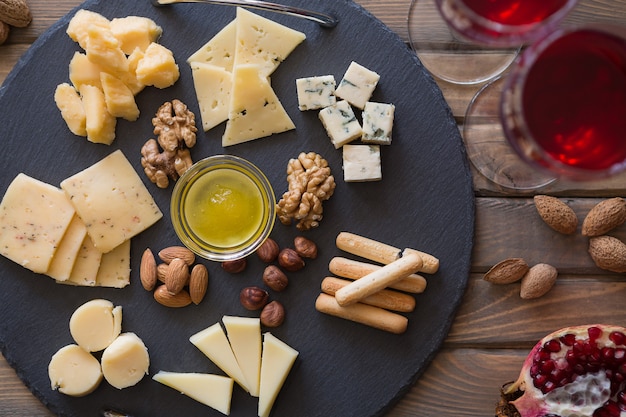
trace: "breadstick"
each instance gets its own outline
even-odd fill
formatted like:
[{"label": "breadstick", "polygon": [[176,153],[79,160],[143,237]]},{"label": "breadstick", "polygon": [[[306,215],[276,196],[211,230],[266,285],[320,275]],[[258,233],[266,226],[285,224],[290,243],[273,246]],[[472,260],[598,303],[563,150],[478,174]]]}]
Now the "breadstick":
[{"label": "breadstick", "polygon": [[[343,278],[355,279],[359,279],[368,274],[378,269],[382,268],[382,266],[353,260],[341,257],[333,257],[329,263],[329,271],[333,274]],[[427,281],[422,275],[412,274],[392,284],[388,287],[410,293],[422,293],[426,289]]]},{"label": "breadstick", "polygon": [[[412,312],[415,308],[415,298],[410,295],[387,289],[384,289],[360,300],[362,303],[394,311],[403,312]],[[321,284],[321,288],[323,292],[330,295],[334,295],[339,289],[347,285],[352,281],[333,277],[326,277]]]},{"label": "breadstick", "polygon": [[417,252],[423,259],[423,265],[420,271],[427,273],[436,273],[439,267],[439,260],[432,255],[414,249],[406,248],[403,252],[401,249],[361,236],[347,232],[340,232],[336,239],[336,244],[338,248],[352,254],[377,262],[384,264],[388,264],[400,258],[410,252]]},{"label": "breadstick", "polygon": [[406,332],[408,323],[408,319],[400,314],[394,313],[381,308],[360,303],[353,304],[349,306],[343,307],[339,305],[334,297],[327,294],[321,293],[316,300],[315,307],[320,312],[334,316],[363,324],[392,333],[399,334]]},{"label": "breadstick", "polygon": [[422,259],[417,253],[410,253],[410,254],[380,268],[340,289],[336,292],[335,297],[339,305],[343,306],[355,303],[370,295],[383,289],[391,284],[400,280],[417,271],[422,265]]}]

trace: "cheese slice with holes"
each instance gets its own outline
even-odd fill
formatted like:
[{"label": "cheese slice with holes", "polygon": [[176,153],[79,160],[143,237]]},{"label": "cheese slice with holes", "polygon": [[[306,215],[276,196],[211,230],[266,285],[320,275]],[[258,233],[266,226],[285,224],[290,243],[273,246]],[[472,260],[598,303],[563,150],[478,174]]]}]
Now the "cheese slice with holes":
[{"label": "cheese slice with holes", "polygon": [[130,284],[130,257],[131,241],[127,240],[111,251],[102,255],[100,265],[96,277],[96,286],[114,288],[122,288]]},{"label": "cheese slice with holes", "polygon": [[224,376],[218,375],[198,373],[181,373],[160,371],[153,376],[153,380],[170,387],[193,399],[218,411],[226,415],[230,415],[230,410],[233,386],[233,379]]},{"label": "cheese slice with holes", "polygon": [[250,394],[255,397],[259,396],[262,341],[261,335],[260,318],[225,316],[221,319],[224,324],[229,342],[238,364],[241,369],[250,389]]},{"label": "cheese slice with holes", "polygon": [[152,225],[162,217],[162,213],[132,165],[121,151],[117,150],[93,165],[63,181],[61,186],[87,228],[87,232],[97,249],[103,253],[107,253]]},{"label": "cheese slice with holes", "polygon": [[63,237],[59,246],[46,273],[50,277],[58,281],[64,281],[69,278],[86,235],[86,228],[82,221],[75,215],[70,223],[64,236]]},{"label": "cheese slice with holes", "polygon": [[221,30],[212,38],[189,57],[186,61],[190,64],[195,63],[204,63],[223,68],[224,70],[232,72],[235,56],[236,28],[236,20],[233,20]]},{"label": "cheese slice with holes", "polygon": [[190,62],[193,80],[199,106],[203,130],[207,131],[228,119],[230,99],[233,81],[232,77],[232,73],[218,66],[201,62]]},{"label": "cheese slice with holes", "polygon": [[45,273],[48,269],[52,260],[75,213],[73,206],[62,191],[56,187],[20,173],[16,176],[7,189],[0,205],[0,253],[7,258],[36,273]]},{"label": "cheese slice with holes", "polygon": [[258,417],[268,417],[271,411],[273,405],[299,353],[294,349],[270,333],[265,333],[263,339],[263,345],[262,364],[260,374],[260,392],[258,406]]},{"label": "cheese slice with holes", "polygon": [[222,146],[229,146],[295,129],[295,125],[287,113],[273,90],[267,77],[262,74],[259,65],[241,65],[236,67],[233,73],[233,87],[227,124],[222,139]]}]

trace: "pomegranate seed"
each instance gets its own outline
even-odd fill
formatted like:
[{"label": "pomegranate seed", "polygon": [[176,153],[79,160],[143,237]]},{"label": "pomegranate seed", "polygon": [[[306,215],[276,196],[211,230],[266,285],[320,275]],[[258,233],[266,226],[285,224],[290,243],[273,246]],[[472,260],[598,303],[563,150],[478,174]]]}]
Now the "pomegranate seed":
[{"label": "pomegranate seed", "polygon": [[557,386],[554,382],[550,381],[546,381],[546,382],[541,389],[541,391],[545,394],[546,394],[552,391],[557,388]]},{"label": "pomegranate seed", "polygon": [[576,341],[576,337],[575,334],[568,333],[560,337],[560,342],[566,346],[573,346]]},{"label": "pomegranate seed", "polygon": [[543,347],[547,351],[555,353],[560,351],[561,350],[561,346],[560,342],[554,339],[546,342]]},{"label": "pomegranate seed", "polygon": [[546,361],[542,363],[541,362],[539,369],[540,372],[546,374],[550,373],[551,372],[555,369],[555,363],[552,361]]},{"label": "pomegranate seed", "polygon": [[614,350],[614,359],[617,361],[623,361],[626,357],[626,349],[620,348],[618,348]]},{"label": "pomegranate seed", "polygon": [[533,379],[533,383],[536,388],[541,388],[545,385],[548,380],[547,376],[539,374],[534,378]]},{"label": "pomegranate seed", "polygon": [[618,400],[620,404],[622,404],[626,405],[626,392],[624,391],[620,391],[617,396],[617,400]]},{"label": "pomegranate seed", "polygon": [[602,333],[602,331],[600,328],[596,327],[590,327],[588,330],[588,332],[589,338],[591,342],[594,342],[601,337]]},{"label": "pomegranate seed", "polygon": [[625,334],[620,332],[614,331],[609,334],[609,340],[610,340],[617,345],[624,345],[626,341],[626,336]]}]

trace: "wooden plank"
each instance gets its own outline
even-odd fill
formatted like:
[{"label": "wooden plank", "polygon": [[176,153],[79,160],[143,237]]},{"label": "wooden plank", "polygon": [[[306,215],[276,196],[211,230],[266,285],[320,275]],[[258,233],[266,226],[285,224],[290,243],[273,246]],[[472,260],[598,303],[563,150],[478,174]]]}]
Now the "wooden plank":
[{"label": "wooden plank", "polygon": [[0,416],[15,416],[50,417],[54,415],[40,402],[39,402],[17,376],[15,372],[8,364],[0,353],[0,388]]}]

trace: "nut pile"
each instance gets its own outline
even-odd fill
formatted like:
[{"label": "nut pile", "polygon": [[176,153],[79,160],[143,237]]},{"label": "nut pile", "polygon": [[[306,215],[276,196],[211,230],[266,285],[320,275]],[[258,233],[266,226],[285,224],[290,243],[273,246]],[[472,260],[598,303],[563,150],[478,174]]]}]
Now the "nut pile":
[{"label": "nut pile", "polygon": [[208,286],[208,271],[202,263],[195,264],[195,255],[187,248],[180,246],[171,246],[161,250],[157,255],[162,262],[157,265],[156,259],[151,249],[147,247],[142,256],[140,270],[140,277],[142,285],[148,292],[154,290],[153,294],[156,301],[167,307],[178,308],[193,304],[198,305],[205,297]]},{"label": "nut pile", "polygon": [[10,33],[11,27],[17,27],[21,28],[29,25],[32,19],[32,16],[29,8],[25,0],[0,0],[0,45],[6,41]]}]

